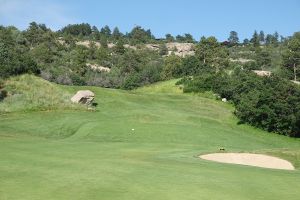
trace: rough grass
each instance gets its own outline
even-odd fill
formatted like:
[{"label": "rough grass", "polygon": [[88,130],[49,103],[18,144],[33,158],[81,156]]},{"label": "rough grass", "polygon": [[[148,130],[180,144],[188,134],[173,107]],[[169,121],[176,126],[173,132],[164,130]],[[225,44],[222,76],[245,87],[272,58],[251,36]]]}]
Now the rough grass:
[{"label": "rough grass", "polygon": [[4,89],[8,91],[8,97],[3,100],[0,104],[0,113],[12,112],[21,111],[46,110],[69,109],[79,109],[81,106],[73,104],[70,100],[72,94],[63,90],[58,86],[35,76],[31,75],[24,75],[20,76],[14,77],[4,81]]},{"label": "rough grass", "polygon": [[[298,200],[300,195],[299,185],[300,175],[300,140],[265,132],[246,125],[237,125],[237,119],[233,116],[231,106],[222,102],[193,95],[188,95],[165,90],[166,85],[172,86],[173,81],[152,86],[157,93],[146,88],[131,92],[90,87],[70,87],[64,86],[59,88],[72,94],[79,89],[90,89],[95,93],[98,106],[96,112],[86,112],[70,110],[61,110],[23,113],[15,112],[0,116],[0,200],[64,199],[147,200],[183,200],[203,199],[228,200],[236,199],[241,200],[257,199],[266,200]],[[245,152],[264,153],[281,157],[290,161],[297,167],[295,171],[276,170],[229,164],[216,163],[199,159],[197,155],[214,152],[218,152],[220,147],[225,148],[227,152]]]}]

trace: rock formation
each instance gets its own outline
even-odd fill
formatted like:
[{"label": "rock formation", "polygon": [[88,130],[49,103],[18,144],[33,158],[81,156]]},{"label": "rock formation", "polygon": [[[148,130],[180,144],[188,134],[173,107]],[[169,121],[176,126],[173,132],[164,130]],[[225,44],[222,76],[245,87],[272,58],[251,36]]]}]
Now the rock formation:
[{"label": "rock formation", "polygon": [[92,103],[94,99],[95,96],[94,93],[89,90],[81,90],[77,92],[71,99],[72,102],[75,103],[79,103],[88,105]]}]

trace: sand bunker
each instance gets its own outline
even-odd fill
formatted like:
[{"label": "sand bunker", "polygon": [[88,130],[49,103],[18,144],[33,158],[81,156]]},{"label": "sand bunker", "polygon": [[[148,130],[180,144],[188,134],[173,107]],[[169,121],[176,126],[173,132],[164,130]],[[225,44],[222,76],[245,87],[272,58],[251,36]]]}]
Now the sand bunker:
[{"label": "sand bunker", "polygon": [[212,153],[214,154],[201,155],[200,158],[207,160],[224,163],[229,163],[236,164],[253,166],[266,168],[279,169],[290,170],[294,170],[294,166],[289,162],[285,160],[275,157],[260,154],[240,153]]}]

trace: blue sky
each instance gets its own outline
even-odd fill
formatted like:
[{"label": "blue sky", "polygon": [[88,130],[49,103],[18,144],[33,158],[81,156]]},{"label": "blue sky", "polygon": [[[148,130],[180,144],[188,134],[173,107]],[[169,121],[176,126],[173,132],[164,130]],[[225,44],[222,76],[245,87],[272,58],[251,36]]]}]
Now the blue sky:
[{"label": "blue sky", "polygon": [[283,36],[291,35],[295,32],[300,30],[300,0],[211,0],[105,0],[42,0],[0,0],[0,25],[13,25],[24,30],[32,20],[39,23],[43,23],[55,30],[70,23],[79,23],[86,22],[99,27],[106,25],[113,27],[118,26],[122,32],[128,32],[136,25],[140,25],[147,29],[150,28],[153,34],[157,37],[163,37],[166,33],[170,33],[174,35],[187,33],[191,33],[198,41],[201,36],[215,36],[220,40],[226,40],[230,31],[233,30],[237,31],[241,41],[246,37],[251,37],[254,30],[263,30],[267,33],[273,33],[277,31]]}]

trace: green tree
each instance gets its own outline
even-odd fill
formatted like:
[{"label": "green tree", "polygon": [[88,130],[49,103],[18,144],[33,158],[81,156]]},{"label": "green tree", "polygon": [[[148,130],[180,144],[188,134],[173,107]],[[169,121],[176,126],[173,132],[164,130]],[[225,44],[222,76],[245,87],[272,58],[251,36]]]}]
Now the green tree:
[{"label": "green tree", "polygon": [[265,36],[264,31],[260,31],[259,35],[259,39],[260,43],[264,43],[265,41]]},{"label": "green tree", "polygon": [[256,55],[255,58],[256,62],[259,67],[263,70],[265,68],[267,68],[271,66],[271,56],[269,51],[265,49],[262,49],[258,47],[257,49],[256,47],[255,54]]},{"label": "green tree", "polygon": [[95,26],[93,26],[92,29],[92,37],[96,40],[100,40],[100,33],[97,27]]},{"label": "green tree", "polygon": [[101,38],[100,36],[100,41],[101,47],[106,48],[108,48],[108,44],[107,37],[103,36]]},{"label": "green tree", "polygon": [[118,54],[124,54],[126,50],[124,46],[124,44],[123,40],[118,40],[114,48],[114,51]]},{"label": "green tree", "polygon": [[192,35],[188,33],[187,32],[184,36],[185,39],[184,40],[185,42],[190,43],[194,43],[195,41]]},{"label": "green tree", "polygon": [[260,46],[259,45],[259,36],[256,30],[255,30],[251,40],[249,41],[256,47]]},{"label": "green tree", "polygon": [[177,35],[176,37],[176,41],[181,42],[192,43],[196,42],[195,41],[192,35],[188,33],[186,33],[182,36],[183,35]]},{"label": "green tree", "polygon": [[279,35],[277,31],[274,33],[274,43],[277,45],[279,41]]},{"label": "green tree", "polygon": [[171,55],[167,57],[166,57],[164,61],[164,65],[162,73],[162,78],[165,80],[169,79],[174,78],[180,77],[182,74],[181,69],[182,63],[182,59],[179,57],[175,55]]},{"label": "green tree", "polygon": [[81,24],[71,24],[63,28],[62,28],[60,32],[62,32],[64,34],[70,34],[76,36],[80,36],[78,35],[84,36],[88,36],[92,33],[92,29],[90,25],[87,23],[83,23]]},{"label": "green tree", "polygon": [[183,77],[184,76],[194,76],[200,73],[205,73],[203,72],[210,69],[212,69],[202,64],[201,61],[194,56],[187,56],[182,59],[182,65],[181,69]]},{"label": "green tree", "polygon": [[146,43],[150,41],[152,37],[151,31],[149,30],[147,30],[147,31],[140,26],[136,26],[136,28],[135,26],[129,34],[129,37],[134,41],[132,42],[136,44],[139,43]]},{"label": "green tree", "polygon": [[74,42],[76,42],[74,37],[72,35],[68,34],[69,35],[65,35],[64,34],[63,39],[68,46],[69,44],[71,48],[75,47],[76,43]]},{"label": "green tree", "polygon": [[96,55],[97,47],[95,43],[96,42],[90,41],[88,51],[88,58],[92,60],[96,59]]},{"label": "green tree", "polygon": [[283,57],[284,66],[288,68],[293,70],[294,78],[295,81],[297,81],[297,77],[298,69],[300,65],[300,32],[298,32],[293,35],[293,36],[288,42],[287,46],[287,50],[284,52]]},{"label": "green tree", "polygon": [[167,44],[160,44],[159,49],[159,53],[162,57],[163,56],[168,54],[168,49],[166,45]]},{"label": "green tree", "polygon": [[111,35],[111,30],[109,26],[108,25],[104,26],[102,29],[101,27],[100,33],[105,36],[108,37],[112,36]]},{"label": "green tree", "polygon": [[265,40],[266,45],[270,45],[273,44],[274,38],[273,40],[273,35],[269,34],[267,34]]},{"label": "green tree", "polygon": [[[48,42],[50,38],[51,39],[54,40],[54,38],[53,34],[50,29],[49,29],[43,24],[38,24],[35,22],[31,22],[28,28],[24,33],[25,38],[26,38],[32,48],[33,47],[43,42]],[[49,37],[50,36],[52,37]]]},{"label": "green tree", "polygon": [[170,34],[166,34],[165,37],[167,42],[174,42],[175,40],[175,38]]},{"label": "green tree", "polygon": [[225,67],[228,66],[228,59],[229,53],[227,49],[219,43],[215,37],[207,37],[209,38],[202,37],[200,41],[196,46],[196,57],[205,64],[211,65],[211,66],[215,68],[216,71],[219,71],[221,67]]},{"label": "green tree", "polygon": [[231,31],[228,39],[229,43],[233,46],[238,44],[239,42],[238,33],[235,31]]},{"label": "green tree", "polygon": [[115,27],[112,33],[112,36],[114,40],[118,40],[124,35],[119,31],[118,27]]},{"label": "green tree", "polygon": [[13,30],[9,28],[5,28],[1,26],[0,27],[0,78],[6,78],[13,75],[17,75],[25,73],[39,73],[39,69],[36,63],[31,57],[28,52],[29,52],[29,49],[18,44],[13,36]]},{"label": "green tree", "polygon": [[185,42],[185,40],[184,36],[178,35],[176,37],[176,41],[179,42]]},{"label": "green tree", "polygon": [[243,41],[244,46],[245,45],[249,45],[250,42],[249,39],[245,38]]},{"label": "green tree", "polygon": [[106,48],[101,48],[103,47],[99,48],[98,48],[96,52],[96,59],[99,64],[104,66],[108,66],[111,62],[111,57],[109,53],[110,53],[108,49]]}]

